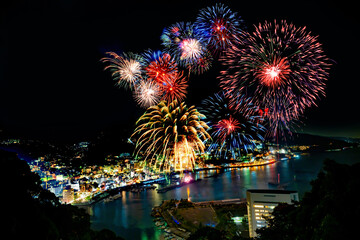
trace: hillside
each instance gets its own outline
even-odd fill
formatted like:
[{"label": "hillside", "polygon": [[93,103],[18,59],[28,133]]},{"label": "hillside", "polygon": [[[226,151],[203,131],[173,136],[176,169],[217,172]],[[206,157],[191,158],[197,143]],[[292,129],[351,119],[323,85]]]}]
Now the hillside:
[{"label": "hillside", "polygon": [[292,137],[289,139],[279,141],[279,144],[284,145],[290,146],[293,145],[303,145],[312,146],[311,149],[314,150],[323,150],[334,149],[338,149],[346,147],[354,146],[355,144],[343,140],[339,138],[337,139],[334,138],[321,136],[302,133],[294,133]]}]

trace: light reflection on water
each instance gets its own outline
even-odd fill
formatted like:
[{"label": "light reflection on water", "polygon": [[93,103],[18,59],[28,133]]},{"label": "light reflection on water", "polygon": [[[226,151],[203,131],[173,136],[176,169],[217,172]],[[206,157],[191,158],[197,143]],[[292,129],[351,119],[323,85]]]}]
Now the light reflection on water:
[{"label": "light reflection on water", "polygon": [[299,191],[300,199],[305,192],[311,189],[310,181],[315,179],[322,166],[323,159],[330,158],[342,163],[352,164],[360,161],[360,148],[338,152],[328,152],[316,153],[295,159],[288,160],[265,166],[237,169],[227,169],[216,177],[204,178],[215,173],[215,170],[203,172],[192,173],[193,179],[202,178],[201,181],[163,193],[158,194],[155,190],[147,190],[138,193],[128,192],[122,192],[122,198],[115,201],[106,203],[102,202],[98,203],[91,207],[90,211],[92,214],[92,228],[96,230],[107,228],[128,240],[156,240],[160,238],[161,231],[155,227],[150,215],[151,209],[155,206],[160,205],[163,200],[189,198],[193,201],[204,201],[239,198],[246,198],[246,189],[273,189],[277,187],[267,184],[270,182],[276,182],[280,173],[280,183],[287,184],[286,189]]}]

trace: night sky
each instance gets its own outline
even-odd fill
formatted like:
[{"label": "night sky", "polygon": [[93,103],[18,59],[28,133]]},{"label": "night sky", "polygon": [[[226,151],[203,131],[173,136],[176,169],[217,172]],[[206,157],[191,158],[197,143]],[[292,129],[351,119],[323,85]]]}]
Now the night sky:
[{"label": "night sky", "polygon": [[[126,2],[122,0],[80,1],[71,0],[55,1],[36,0],[20,1],[13,0],[1,4],[0,9],[0,99],[0,129],[7,133],[32,138],[59,139],[77,140],[96,136],[99,132],[114,126],[134,127],[134,122],[145,111],[135,105],[131,92],[115,87],[109,72],[103,70],[105,65],[99,61],[107,51],[140,53],[147,49],[161,50],[160,36],[164,28],[174,23],[182,21],[194,21],[201,8],[213,5],[217,1],[142,1],[134,0]],[[285,19],[298,27],[304,26],[315,35],[319,35],[319,39],[327,56],[335,62],[331,69],[326,91],[327,96],[318,101],[318,107],[309,109],[302,120],[301,131],[328,136],[337,136],[360,137],[359,100],[359,40],[354,36],[359,34],[359,16],[354,1],[267,1],[221,1],[241,16],[249,30],[253,30],[253,25],[261,22]],[[201,100],[219,90],[217,77],[220,66],[215,65],[212,70],[200,76],[191,75],[186,103],[198,105]]]}]

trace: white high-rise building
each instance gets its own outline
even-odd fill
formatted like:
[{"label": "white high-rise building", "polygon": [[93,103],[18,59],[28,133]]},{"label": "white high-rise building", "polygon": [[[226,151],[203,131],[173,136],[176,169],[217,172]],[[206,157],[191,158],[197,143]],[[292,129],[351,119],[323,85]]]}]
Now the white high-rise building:
[{"label": "white high-rise building", "polygon": [[298,194],[296,191],[279,190],[261,189],[253,189],[251,190],[247,190],[247,206],[249,222],[249,233],[250,237],[256,237],[256,229],[263,227],[266,227],[266,221],[264,217],[271,215],[274,208],[280,203],[286,203],[291,204],[295,201],[299,201]]}]

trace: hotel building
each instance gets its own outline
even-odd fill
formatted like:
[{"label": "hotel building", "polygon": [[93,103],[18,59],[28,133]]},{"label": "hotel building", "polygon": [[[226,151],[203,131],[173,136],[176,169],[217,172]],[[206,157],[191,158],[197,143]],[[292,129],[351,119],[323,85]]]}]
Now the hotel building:
[{"label": "hotel building", "polygon": [[280,203],[286,203],[290,204],[295,201],[299,201],[298,194],[296,191],[278,190],[260,189],[247,190],[247,207],[249,222],[249,234],[251,238],[256,237],[256,229],[267,226],[266,221],[264,217],[270,216],[274,208]]}]

